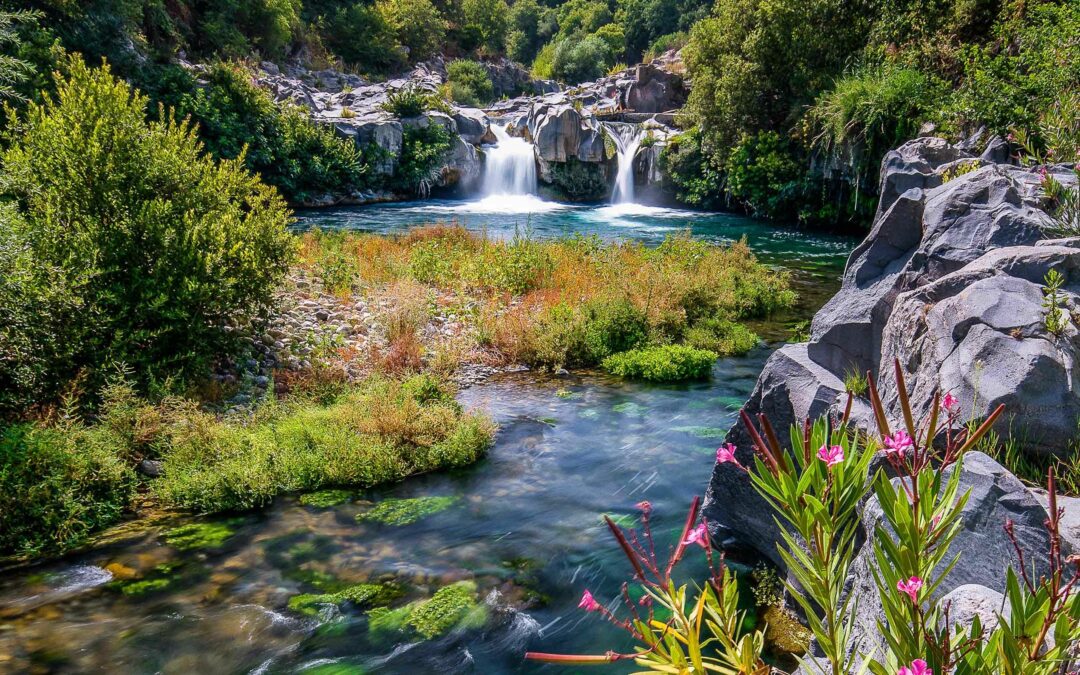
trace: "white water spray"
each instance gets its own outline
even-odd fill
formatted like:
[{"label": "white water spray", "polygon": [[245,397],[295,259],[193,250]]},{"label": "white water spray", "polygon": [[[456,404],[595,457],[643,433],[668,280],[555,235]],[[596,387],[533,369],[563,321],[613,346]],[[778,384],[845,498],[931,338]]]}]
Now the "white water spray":
[{"label": "white water spray", "polygon": [[615,184],[612,195],[612,202],[618,204],[634,203],[634,160],[645,136],[644,130],[638,125],[622,123],[606,123],[605,127],[617,147],[617,170]]},{"label": "white water spray", "polygon": [[522,138],[510,136],[505,127],[492,125],[491,128],[497,140],[497,144],[486,149],[483,189],[484,198],[529,195],[537,194],[537,184],[536,162],[532,144]]}]

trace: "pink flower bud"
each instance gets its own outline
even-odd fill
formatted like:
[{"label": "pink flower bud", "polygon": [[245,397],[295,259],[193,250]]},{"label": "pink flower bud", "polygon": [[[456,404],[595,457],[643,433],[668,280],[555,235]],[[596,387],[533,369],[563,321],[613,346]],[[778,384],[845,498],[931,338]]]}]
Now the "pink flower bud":
[{"label": "pink flower bud", "polygon": [[817,455],[818,459],[826,463],[826,466],[830,468],[836,464],[843,462],[845,458],[842,446],[838,445],[829,446],[823,445],[818,451]]},{"label": "pink flower bud", "polygon": [[601,605],[596,601],[589,590],[585,590],[579,603],[578,607],[588,612],[600,611]]}]

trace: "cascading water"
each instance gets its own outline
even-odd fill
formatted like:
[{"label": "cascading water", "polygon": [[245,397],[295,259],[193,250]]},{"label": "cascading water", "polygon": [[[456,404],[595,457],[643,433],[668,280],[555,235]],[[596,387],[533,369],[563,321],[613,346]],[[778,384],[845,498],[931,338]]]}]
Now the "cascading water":
[{"label": "cascading water", "polygon": [[484,198],[532,195],[537,193],[536,161],[532,144],[522,138],[510,136],[505,127],[492,124],[491,128],[497,140],[497,144],[486,149],[483,189]]},{"label": "cascading water", "polygon": [[612,195],[612,202],[618,204],[628,204],[634,202],[634,160],[644,138],[645,134],[641,127],[637,125],[622,123],[606,123],[605,127],[617,147],[617,171],[615,184]]}]

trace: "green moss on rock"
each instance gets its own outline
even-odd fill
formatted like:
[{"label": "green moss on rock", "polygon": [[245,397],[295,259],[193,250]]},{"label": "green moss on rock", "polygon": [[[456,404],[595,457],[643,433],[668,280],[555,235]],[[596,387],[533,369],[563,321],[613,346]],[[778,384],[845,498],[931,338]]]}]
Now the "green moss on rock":
[{"label": "green moss on rock", "polygon": [[299,594],[290,598],[287,605],[290,610],[305,615],[313,616],[318,614],[321,606],[332,605],[340,605],[348,602],[360,607],[370,607],[383,606],[388,604],[401,595],[401,589],[395,585],[387,584],[365,584],[351,585],[336,593],[311,594]]},{"label": "green moss on rock", "polygon": [[659,382],[667,382],[707,378],[711,373],[713,364],[718,357],[715,352],[697,349],[682,345],[664,345],[632,350],[613,355],[604,360],[602,366],[608,372],[616,376]]},{"label": "green moss on rock", "polygon": [[121,592],[127,596],[141,596],[160,592],[168,588],[171,583],[171,579],[159,578],[157,579],[144,580],[125,583],[121,586]]},{"label": "green moss on rock", "polygon": [[167,544],[179,550],[189,550],[220,547],[235,534],[235,529],[227,522],[206,522],[204,523],[192,523],[174,528],[165,533],[164,538]]},{"label": "green moss on rock", "polygon": [[360,514],[355,518],[360,522],[374,522],[387,525],[398,526],[408,525],[445,510],[450,507],[458,501],[458,496],[436,496],[407,499],[390,499],[380,502],[370,510]]},{"label": "green moss on rock", "polygon": [[316,508],[328,508],[340,505],[348,502],[353,499],[354,493],[347,490],[323,490],[304,494],[299,497],[299,503],[304,506]]},{"label": "green moss on rock", "polygon": [[367,612],[368,620],[368,630],[373,634],[385,636],[404,630],[407,622],[412,611],[417,607],[419,603],[414,603],[396,608],[378,607]]},{"label": "green moss on rock", "polygon": [[477,602],[477,588],[475,583],[470,581],[461,581],[442,588],[430,599],[419,604],[410,612],[406,623],[424,637],[430,639],[444,634],[455,627],[466,628],[475,628],[483,625],[487,617],[486,607]]}]

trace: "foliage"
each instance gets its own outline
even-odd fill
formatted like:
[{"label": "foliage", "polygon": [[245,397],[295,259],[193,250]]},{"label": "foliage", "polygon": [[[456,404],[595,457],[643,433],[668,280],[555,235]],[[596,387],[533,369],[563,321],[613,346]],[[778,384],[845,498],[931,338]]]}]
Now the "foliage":
[{"label": "foliage", "polygon": [[429,58],[440,50],[446,35],[447,23],[430,0],[377,0],[376,7],[396,33],[398,42],[407,49],[409,61],[415,63]]},{"label": "foliage", "polygon": [[157,441],[163,449],[163,476],[152,484],[153,493],[166,504],[206,512],[250,508],[264,505],[281,492],[318,489],[333,485],[369,486],[397,480],[412,474],[468,464],[483,454],[492,439],[492,424],[480,416],[464,414],[452,400],[425,398],[414,377],[401,382],[372,378],[325,406],[296,401],[265,405],[252,421],[218,420],[209,414],[190,409],[160,430]]},{"label": "foliage", "polygon": [[447,67],[448,79],[451,89],[453,100],[461,105],[477,106],[490,103],[494,95],[493,83],[486,69],[479,62],[462,59],[458,59],[449,63]]},{"label": "foliage", "polygon": [[386,584],[361,583],[352,585],[332,593],[310,594],[300,594],[292,596],[287,603],[288,609],[297,613],[309,616],[317,616],[321,608],[328,605],[341,605],[349,602],[356,607],[363,608],[382,607],[393,601],[401,594],[401,590],[395,586]]},{"label": "foliage", "polygon": [[289,216],[282,200],[235,161],[216,162],[204,155],[190,126],[167,115],[163,120],[144,122],[146,99],[112,76],[107,67],[91,69],[75,58],[68,62],[69,77],[57,79],[58,94],[41,104],[31,103],[7,130],[0,190],[18,205],[20,218],[8,218],[5,240],[16,247],[16,264],[26,275],[24,288],[40,311],[57,307],[56,291],[41,291],[55,273],[67,284],[59,307],[78,308],[71,316],[40,316],[40,324],[60,329],[51,342],[63,346],[60,355],[50,343],[34,358],[45,359],[50,382],[36,389],[53,395],[82,369],[99,380],[103,367],[114,361],[132,366],[140,384],[199,373],[228,350],[232,341],[224,326],[249,321],[263,311],[292,256],[292,242],[284,227]]},{"label": "foliage", "polygon": [[610,188],[604,175],[598,165],[580,161],[575,157],[570,157],[566,162],[552,163],[551,168],[551,181],[552,189],[563,199],[575,202],[585,202],[601,200],[609,194]]},{"label": "foliage", "polygon": [[88,430],[76,425],[48,428],[21,423],[0,428],[0,555],[32,555],[62,552],[84,543],[90,533],[114,523],[126,512],[135,489],[135,475],[129,466],[112,452],[109,429]]},{"label": "foliage", "polygon": [[206,86],[201,86],[185,70],[172,70],[164,87],[157,92],[159,99],[170,105],[175,105],[178,116],[190,116],[198,125],[200,138],[213,156],[223,159],[240,159],[247,168],[278,189],[291,203],[301,203],[326,194],[347,194],[367,187],[369,168],[361,152],[351,140],[337,137],[331,127],[312,122],[307,111],[292,104],[276,105],[266,92],[254,83],[252,73],[240,63],[217,62],[205,70]]},{"label": "foliage", "polygon": [[614,56],[608,42],[596,35],[580,36],[576,35],[559,40],[556,44],[552,58],[551,75],[558,80],[571,84],[575,84],[596,79],[603,76],[614,61]]},{"label": "foliage", "polygon": [[385,12],[375,5],[363,2],[350,3],[337,7],[327,14],[319,17],[322,35],[327,47],[347,63],[362,67],[367,72],[385,72],[407,63],[408,53],[398,42],[394,26]]},{"label": "foliage", "polygon": [[316,508],[329,508],[343,504],[352,501],[354,494],[352,491],[339,489],[329,489],[306,493],[300,496],[298,501],[301,505]]},{"label": "foliage", "polygon": [[[638,504],[642,512],[642,533],[632,531],[629,536],[607,516],[605,521],[631,565],[637,593],[643,599],[633,603],[627,584],[623,584],[622,597],[628,616],[623,620],[597,600],[589,590],[585,590],[579,607],[588,612],[597,612],[606,620],[628,633],[634,641],[633,653],[608,652],[603,655],[570,655],[528,652],[525,659],[564,665],[599,665],[631,660],[639,667],[654,673],[698,673],[713,672],[732,675],[767,675],[771,668],[763,661],[764,641],[761,632],[744,631],[747,616],[739,609],[739,595],[734,578],[721,557],[717,560],[705,524],[695,526],[699,500],[695,497],[680,535],[666,564],[658,560],[650,520],[652,508],[647,500]],[[694,545],[703,546],[710,576],[703,586],[691,588],[688,584],[676,585],[672,577],[675,568]]]},{"label": "foliage", "polygon": [[558,29],[554,11],[540,5],[534,0],[516,0],[510,7],[509,21],[510,27],[506,42],[507,55],[512,59],[521,63],[531,63],[542,45]]},{"label": "foliage", "polygon": [[448,509],[458,501],[458,497],[450,496],[434,496],[409,499],[390,499],[381,501],[371,509],[360,514],[355,518],[360,522],[374,522],[394,526],[400,526],[409,525],[427,517]]},{"label": "foliage", "polygon": [[731,197],[742,202],[751,213],[771,218],[793,218],[800,203],[799,197],[800,179],[804,175],[800,165],[793,157],[788,142],[775,132],[767,131],[743,138],[733,147],[727,162],[727,189]]},{"label": "foliage", "polygon": [[636,349],[612,355],[603,361],[603,369],[617,376],[660,382],[668,382],[707,378],[711,373],[713,364],[718,357],[717,353],[682,345],[663,345]]},{"label": "foliage", "polygon": [[510,9],[505,0],[462,0],[462,10],[465,21],[465,31],[474,35],[477,42],[490,53],[497,54],[502,52],[505,44],[510,23]]},{"label": "foliage", "polygon": [[536,241],[523,232],[509,240],[491,240],[457,227],[438,226],[414,230],[406,235],[391,238],[352,234],[306,233],[302,240],[302,265],[316,271],[333,264],[349,287],[395,283],[407,278],[443,290],[482,298],[472,317],[478,343],[508,363],[521,363],[544,368],[594,366],[610,355],[649,344],[686,343],[724,353],[740,353],[753,347],[757,338],[737,321],[770,314],[795,302],[787,277],[758,263],[744,242],[727,247],[696,241],[683,234],[672,236],[652,250],[634,242],[604,242],[592,236]]},{"label": "foliage", "polygon": [[165,533],[164,538],[166,544],[182,551],[220,547],[235,534],[235,530],[229,523],[221,522],[199,522],[178,526]]},{"label": "foliage", "polygon": [[682,49],[686,45],[689,40],[689,34],[683,30],[678,32],[657,36],[643,54],[642,61],[646,63],[672,50],[676,51]]},{"label": "foliage", "polygon": [[435,121],[424,125],[409,126],[404,130],[401,153],[392,181],[392,187],[400,192],[426,195],[439,176],[441,168],[451,148],[452,135],[449,131]]},{"label": "foliage", "polygon": [[386,100],[382,105],[382,109],[398,118],[411,118],[419,116],[428,111],[437,108],[437,104],[435,96],[414,85],[410,84],[399,89],[388,92]]},{"label": "foliage", "polygon": [[18,54],[21,49],[23,41],[18,30],[22,24],[35,23],[41,17],[40,13],[23,10],[18,11],[0,11],[0,99],[24,101],[25,97],[21,94],[19,86],[29,80],[32,74],[32,64],[14,54]]},{"label": "foliage", "polygon": [[1055,269],[1050,269],[1045,276],[1043,290],[1044,297],[1043,306],[1045,312],[1044,325],[1048,333],[1059,338],[1064,332],[1067,326],[1067,319],[1062,308],[1063,300],[1060,292],[1065,280],[1064,276]]},{"label": "foliage", "polygon": [[661,152],[661,164],[663,173],[673,186],[676,198],[687,204],[709,209],[721,206],[723,202],[724,175],[722,169],[717,165],[716,156],[709,148],[699,128],[695,127],[671,140]]},{"label": "foliage", "polygon": [[477,593],[476,584],[471,581],[460,581],[441,588],[429,599],[412,609],[405,622],[427,640],[444,634],[453,628],[477,627],[486,621],[486,607],[477,602]]}]

